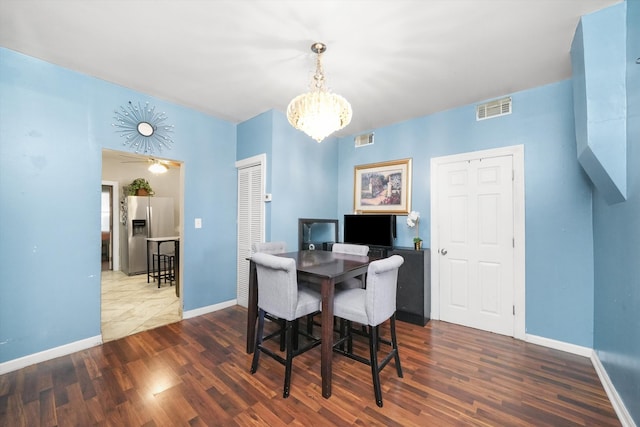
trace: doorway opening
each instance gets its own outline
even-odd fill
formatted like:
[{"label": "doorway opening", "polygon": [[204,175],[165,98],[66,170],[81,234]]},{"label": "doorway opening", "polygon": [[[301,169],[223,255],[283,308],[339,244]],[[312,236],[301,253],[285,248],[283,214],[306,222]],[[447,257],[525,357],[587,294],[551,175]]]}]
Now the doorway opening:
[{"label": "doorway opening", "polygon": [[[137,178],[143,178],[148,181],[158,199],[169,199],[173,201],[169,216],[173,218],[166,232],[173,236],[183,236],[183,211],[184,165],[180,162],[172,160],[161,160],[169,166],[165,174],[155,174],[149,171],[150,164],[158,160],[132,153],[109,150],[102,150],[102,180],[103,188],[101,208],[101,261],[103,268],[101,276],[101,329],[103,343],[142,331],[182,320],[182,293],[177,292],[177,284],[182,282],[182,269],[176,270],[177,283],[167,283],[164,279],[161,284],[147,277],[146,270],[141,273],[128,270],[125,257],[128,253],[127,241],[129,221],[127,214],[128,195],[124,193],[124,188]],[[142,249],[146,258],[146,238]],[[102,261],[110,256],[110,263]],[[102,234],[109,230],[108,235]],[[180,253],[183,247],[179,246]]]}]

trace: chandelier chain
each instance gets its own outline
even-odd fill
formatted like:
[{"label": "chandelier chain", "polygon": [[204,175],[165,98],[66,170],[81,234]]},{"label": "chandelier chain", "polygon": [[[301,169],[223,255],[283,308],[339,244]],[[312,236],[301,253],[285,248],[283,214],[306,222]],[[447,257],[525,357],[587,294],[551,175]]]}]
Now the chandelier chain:
[{"label": "chandelier chain", "polygon": [[321,60],[322,60],[322,52],[318,52],[316,60],[316,71],[313,78],[312,86],[314,86],[317,91],[326,91],[325,84],[325,78]]}]

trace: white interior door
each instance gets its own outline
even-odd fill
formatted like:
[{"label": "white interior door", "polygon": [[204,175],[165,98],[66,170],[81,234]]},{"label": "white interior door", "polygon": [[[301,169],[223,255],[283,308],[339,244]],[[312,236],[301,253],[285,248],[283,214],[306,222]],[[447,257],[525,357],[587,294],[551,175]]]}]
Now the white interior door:
[{"label": "white interior door", "polygon": [[439,244],[437,250],[439,266],[440,300],[440,319],[446,321],[514,337],[514,249],[515,245],[513,195],[513,156],[479,158],[438,165],[438,204]]},{"label": "white interior door", "polygon": [[262,242],[264,234],[264,180],[266,161],[266,156],[260,155],[236,163],[238,174],[238,200],[237,245],[237,303],[244,307],[248,307],[249,263],[247,259],[251,253],[251,247],[253,243]]}]

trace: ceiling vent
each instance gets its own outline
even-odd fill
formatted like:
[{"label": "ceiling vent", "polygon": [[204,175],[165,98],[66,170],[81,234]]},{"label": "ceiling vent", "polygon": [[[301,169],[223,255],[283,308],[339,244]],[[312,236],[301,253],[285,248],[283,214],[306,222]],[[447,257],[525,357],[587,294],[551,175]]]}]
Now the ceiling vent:
[{"label": "ceiling vent", "polygon": [[356,148],[371,145],[374,143],[374,133],[368,133],[370,134],[365,134],[359,135],[354,138]]},{"label": "ceiling vent", "polygon": [[508,97],[492,101],[482,104],[476,106],[476,121],[507,115],[512,113],[512,101],[511,97]]}]

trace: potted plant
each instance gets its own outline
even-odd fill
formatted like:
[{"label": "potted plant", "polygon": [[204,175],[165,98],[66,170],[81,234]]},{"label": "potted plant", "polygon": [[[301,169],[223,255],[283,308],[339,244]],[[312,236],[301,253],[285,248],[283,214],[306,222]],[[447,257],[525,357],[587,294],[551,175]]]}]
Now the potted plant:
[{"label": "potted plant", "polygon": [[125,188],[127,195],[134,196],[153,196],[154,192],[151,187],[149,183],[146,179],[142,178],[136,178]]},{"label": "potted plant", "polygon": [[422,240],[419,236],[419,225],[420,213],[416,211],[411,211],[407,217],[407,225],[411,228],[415,227],[416,231],[416,237],[413,238],[414,246],[414,250],[421,250],[422,246]]}]

